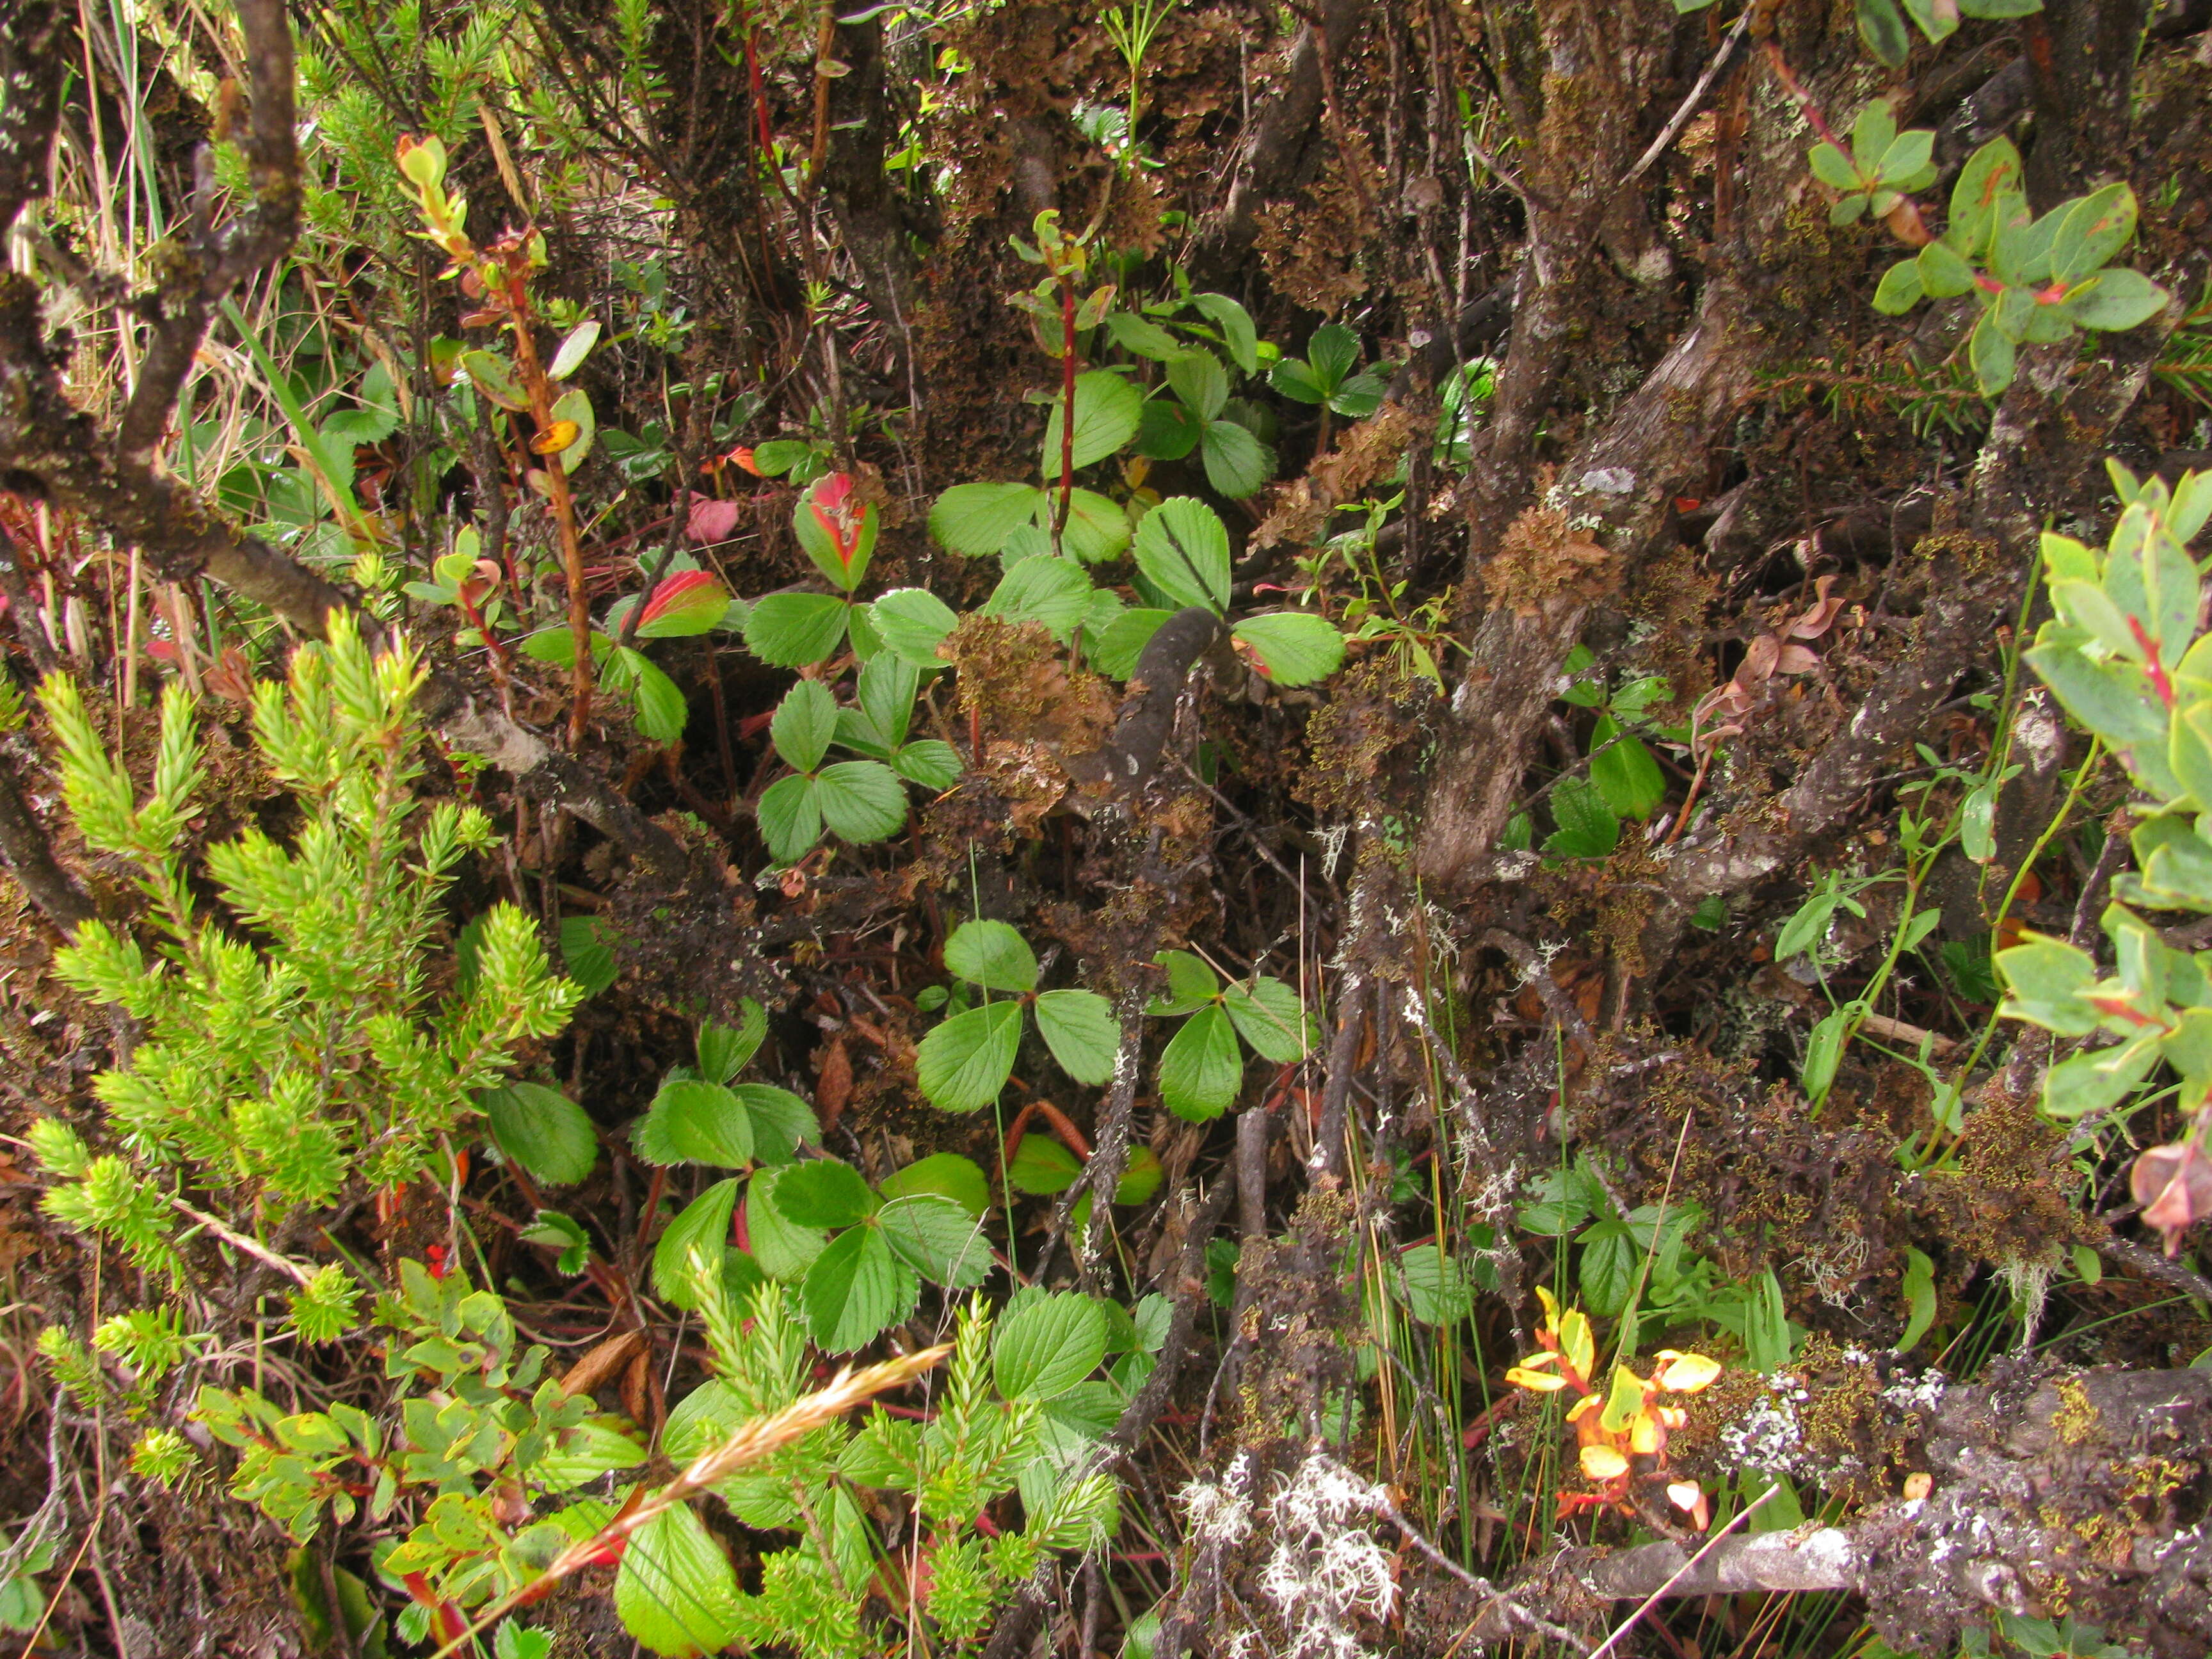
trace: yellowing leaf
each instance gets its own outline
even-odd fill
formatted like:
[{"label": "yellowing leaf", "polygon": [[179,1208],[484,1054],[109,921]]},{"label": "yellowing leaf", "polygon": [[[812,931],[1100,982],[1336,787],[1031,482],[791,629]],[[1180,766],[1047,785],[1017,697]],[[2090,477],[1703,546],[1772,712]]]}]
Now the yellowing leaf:
[{"label": "yellowing leaf", "polygon": [[1545,1287],[1540,1285],[1535,1288],[1535,1292],[1545,1312],[1544,1328],[1548,1331],[1556,1331],[1559,1315],[1559,1304],[1551,1292]]},{"label": "yellowing leaf", "polygon": [[1687,1514],[1694,1514],[1701,1503],[1703,1497],[1702,1490],[1695,1481],[1669,1483],[1666,1490],[1668,1498],[1676,1507]]},{"label": "yellowing leaf", "polygon": [[1554,1392],[1567,1387],[1565,1379],[1557,1375],[1516,1366],[1507,1371],[1506,1379],[1509,1382],[1540,1392]]},{"label": "yellowing leaf", "polygon": [[1627,1473],[1629,1466],[1626,1458],[1618,1449],[1609,1445],[1592,1444],[1581,1448],[1580,1462],[1583,1473],[1593,1480],[1602,1482],[1617,1479]]},{"label": "yellowing leaf", "polygon": [[1559,1316],[1559,1332],[1562,1352],[1570,1368],[1577,1375],[1585,1378],[1589,1376],[1595,1359],[1595,1344],[1593,1330],[1588,1316],[1578,1310],[1569,1310]]},{"label": "yellowing leaf", "polygon": [[565,449],[574,441],[580,430],[579,423],[572,420],[558,420],[552,422],[532,440],[530,447],[532,453],[540,455],[556,453]]},{"label": "yellowing leaf", "polygon": [[1638,1413],[1629,1424],[1629,1443],[1632,1453],[1642,1455],[1654,1455],[1661,1450],[1664,1443],[1662,1427],[1650,1414]]},{"label": "yellowing leaf", "polygon": [[1642,1379],[1626,1367],[1616,1365],[1601,1424],[1607,1432],[1618,1434],[1641,1413],[1644,1401],[1644,1386]]},{"label": "yellowing leaf", "polygon": [[1692,1393],[1703,1390],[1718,1378],[1723,1369],[1721,1364],[1704,1355],[1662,1350],[1656,1357],[1663,1363],[1655,1380],[1661,1389],[1671,1392]]}]

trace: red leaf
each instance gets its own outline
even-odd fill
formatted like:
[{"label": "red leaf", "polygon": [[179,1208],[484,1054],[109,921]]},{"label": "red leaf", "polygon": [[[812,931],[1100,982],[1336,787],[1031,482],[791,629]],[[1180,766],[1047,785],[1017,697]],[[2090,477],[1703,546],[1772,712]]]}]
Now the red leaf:
[{"label": "red leaf", "polygon": [[695,495],[689,510],[686,526],[689,538],[694,544],[703,544],[727,540],[734,534],[740,517],[741,508],[738,503]]},{"label": "red leaf", "polygon": [[719,579],[708,571],[692,570],[672,574],[657,586],[640,617],[637,634],[645,639],[703,634],[726,613],[730,595]]}]

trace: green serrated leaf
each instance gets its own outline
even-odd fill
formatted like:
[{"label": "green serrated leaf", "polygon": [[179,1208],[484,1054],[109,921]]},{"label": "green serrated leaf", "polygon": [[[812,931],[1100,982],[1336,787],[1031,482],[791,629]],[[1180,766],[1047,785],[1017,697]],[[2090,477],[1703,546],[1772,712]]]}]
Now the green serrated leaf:
[{"label": "green serrated leaf", "polygon": [[1262,976],[1249,983],[1231,984],[1222,994],[1221,1006],[1240,1036],[1261,1058],[1284,1065],[1304,1058],[1310,1050],[1316,1039],[1311,1023],[1295,989],[1279,979]]},{"label": "green serrated leaf", "polygon": [[975,1111],[995,1100],[1012,1073],[1022,1030],[1023,1013],[1019,1003],[1002,1002],[973,1009],[946,1020],[926,1035],[917,1048],[916,1081],[926,1098],[941,1109],[963,1113]]},{"label": "green serrated leaf", "polygon": [[672,1305],[687,1310],[697,1307],[698,1291],[693,1261],[704,1262],[708,1271],[719,1271],[726,1244],[739,1182],[733,1177],[712,1184],[672,1221],[656,1246],[653,1261],[654,1293]]},{"label": "green serrated leaf", "polygon": [[876,1212],[879,1201],[859,1173],[849,1165],[834,1158],[821,1158],[794,1165],[784,1171],[774,1187],[774,1202],[783,1218],[804,1228],[836,1229],[852,1226]]},{"label": "green serrated leaf", "polygon": [[1137,526],[1133,551],[1139,571],[1165,596],[1180,606],[1204,606],[1221,615],[1228,603],[1230,562],[1227,531],[1217,514],[1194,497],[1171,497],[1154,507]]},{"label": "green serrated leaf", "polygon": [[[940,495],[929,514],[928,528],[931,537],[947,550],[972,557],[997,556],[1009,535],[1018,526],[1034,520],[1044,492],[1028,484],[983,483],[955,486]],[[1056,451],[1054,466],[1047,471],[1056,471]]]},{"label": "green serrated leaf", "polygon": [[905,791],[898,775],[891,768],[872,759],[835,763],[824,769],[814,778],[814,803],[826,828],[850,843],[865,844],[885,839],[897,832],[906,823],[907,808]]},{"label": "green serrated leaf", "polygon": [[744,623],[744,637],[749,648],[764,662],[775,666],[797,668],[823,661],[834,653],[845,635],[848,607],[846,599],[836,595],[800,592],[781,592],[768,595],[755,603]]},{"label": "green serrated leaf", "polygon": [[896,1257],[881,1228],[869,1224],[853,1226],[832,1240],[806,1270],[799,1297],[815,1343],[827,1352],[845,1353],[867,1344],[886,1327],[910,1313],[919,1295],[919,1284],[914,1271]]},{"label": "green serrated leaf", "polygon": [[1188,1120],[1200,1122],[1218,1116],[1234,1103],[1243,1083],[1243,1060],[1235,1030],[1225,1011],[1217,1005],[1203,1007],[1188,1018],[1162,1054],[1158,1067],[1162,1097],[1170,1110]]},{"label": "green serrated leaf", "polygon": [[819,765],[836,732],[838,710],[830,690],[817,680],[800,679],[787,690],[771,718],[770,738],[780,757],[798,773],[812,773]]},{"label": "green serrated leaf", "polygon": [[1072,989],[1047,992],[1036,998],[1034,1011],[1041,1035],[1061,1068],[1078,1082],[1095,1085],[1105,1085],[1113,1076],[1120,1044],[1120,1032],[1109,1000],[1093,992]]},{"label": "green serrated leaf", "polygon": [[1006,1400],[1049,1400],[1069,1392],[1103,1362],[1109,1343],[1109,1329],[1103,1309],[1091,1297],[1071,1291],[1037,1296],[1014,1307],[998,1324],[993,1344],[994,1382]]}]

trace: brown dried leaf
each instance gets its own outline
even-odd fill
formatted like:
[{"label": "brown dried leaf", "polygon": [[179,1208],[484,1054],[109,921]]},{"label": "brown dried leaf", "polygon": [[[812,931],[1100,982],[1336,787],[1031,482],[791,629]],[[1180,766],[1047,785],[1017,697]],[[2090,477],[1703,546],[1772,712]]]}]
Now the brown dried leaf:
[{"label": "brown dried leaf", "polygon": [[854,1080],[853,1066],[842,1033],[832,1037],[822,1050],[816,1090],[816,1103],[821,1125],[825,1132],[836,1124],[851,1096]]},{"label": "brown dried leaf", "polygon": [[641,1357],[646,1342],[642,1333],[633,1329],[606,1339],[583,1354],[560,1380],[564,1396],[571,1398],[596,1392],[616,1372]]}]

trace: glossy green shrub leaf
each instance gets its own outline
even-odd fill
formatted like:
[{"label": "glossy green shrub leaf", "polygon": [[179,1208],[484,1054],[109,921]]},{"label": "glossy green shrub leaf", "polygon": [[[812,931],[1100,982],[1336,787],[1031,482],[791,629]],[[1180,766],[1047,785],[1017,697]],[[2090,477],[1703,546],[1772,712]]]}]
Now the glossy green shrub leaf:
[{"label": "glossy green shrub leaf", "polygon": [[1969,361],[1978,387],[1985,398],[1994,398],[2009,386],[2014,376],[2016,354],[2014,345],[1996,325],[1994,311],[1984,312],[1974,328],[1969,340]]},{"label": "glossy green shrub leaf", "polygon": [[602,325],[596,319],[585,320],[574,328],[563,339],[546,367],[545,373],[549,378],[556,381],[566,380],[580,368],[599,337]]},{"label": "glossy green shrub leaf", "polygon": [[1049,991],[1038,996],[1033,1007],[1040,1033],[1060,1066],[1078,1082],[1097,1086],[1111,1079],[1119,1050],[1121,1035],[1109,1000],[1095,993],[1079,989]]},{"label": "glossy green shrub leaf", "polygon": [[1823,143],[1813,147],[1808,153],[1809,168],[1820,181],[1840,191],[1851,191],[1861,188],[1863,182],[1850,155],[1835,144]]},{"label": "glossy green shrub leaf", "polygon": [[976,1110],[995,1100],[1012,1073],[1022,1030],[1023,1012],[1018,1002],[1001,1002],[974,1009],[945,1020],[926,1035],[917,1048],[916,1081],[926,1098],[943,1110],[964,1113]]},{"label": "glossy green shrub leaf", "polygon": [[1257,337],[1254,322],[1245,307],[1231,296],[1217,293],[1200,293],[1190,296],[1193,307],[1218,327],[1231,360],[1246,375],[1258,372]]},{"label": "glossy green shrub leaf", "polygon": [[1931,43],[1941,43],[1959,27],[1960,12],[1955,0],[1903,0],[1905,8],[1913,21]]},{"label": "glossy green shrub leaf", "polygon": [[1904,21],[1893,0],[1856,0],[1856,19],[1859,35],[1869,53],[1886,66],[1893,69],[1902,68],[1911,53],[1911,40]]},{"label": "glossy green shrub leaf", "polygon": [[[1970,292],[1974,284],[1973,272],[1967,262],[1947,243],[1939,240],[1923,246],[1915,261],[1923,288],[1929,297],[1942,299]],[[1877,309],[1887,309],[1877,297]]]},{"label": "glossy green shrub leaf", "polygon": [[1597,718],[1591,736],[1590,777],[1610,809],[1620,817],[1642,821],[1649,818],[1667,797],[1667,782],[1655,758],[1640,739],[1624,732],[1619,721],[1608,714]]},{"label": "glossy green shrub leaf", "polygon": [[2101,269],[2133,236],[2136,222],[2136,201],[2130,186],[2116,181],[2073,202],[2056,232],[2051,252],[2051,274],[2055,281],[2070,284],[2081,281]]},{"label": "glossy green shrub leaf", "polygon": [[586,1178],[596,1162],[598,1142],[591,1121],[581,1107],[558,1091],[538,1083],[515,1081],[487,1091],[482,1100],[494,1140],[502,1152],[540,1182],[570,1185]]},{"label": "glossy green shrub leaf", "polygon": [[1992,962],[2008,994],[2001,1012],[2005,1017],[2027,1021],[2067,1036],[2084,1036],[2101,1025],[2104,1016],[2090,999],[2099,977],[2094,960],[2084,951],[2061,939],[2031,933],[2021,944],[1995,953]]},{"label": "glossy green shrub leaf", "polygon": [[928,1194],[949,1199],[960,1205],[971,1217],[983,1217],[989,1206],[989,1187],[984,1171],[972,1160],[957,1153],[942,1152],[930,1155],[894,1172],[879,1183],[879,1192],[887,1200]]},{"label": "glossy green shrub leaf", "polygon": [[1908,1321],[1893,1352],[1900,1355],[1910,1352],[1934,1322],[1937,1310],[1934,1264],[1926,1253],[1908,1245],[1905,1251],[1906,1263],[1900,1286],[1907,1302]]},{"label": "glossy green shrub leaf", "polygon": [[1227,532],[1218,514],[1203,503],[1191,497],[1171,497],[1153,508],[1139,525],[1134,538],[1135,559],[1143,575],[1178,606],[1204,605],[1219,614],[1226,609],[1229,596],[1230,556]]},{"label": "glossy green shrub leaf", "polygon": [[2139,326],[2165,309],[2170,297],[2166,290],[2139,272],[2127,268],[2112,268],[2101,272],[2088,287],[2064,302],[2064,313],[2080,327],[2102,331],[2122,331]]},{"label": "glossy green shrub leaf", "polygon": [[1172,334],[1158,325],[1132,312],[1110,311],[1103,320],[1113,343],[1133,355],[1158,362],[1166,362],[1181,353],[1185,348]]},{"label": "glossy green shrub leaf", "polygon": [[[1127,445],[1137,432],[1143,398],[1138,389],[1121,375],[1105,370],[1091,370],[1077,374],[1075,384],[1075,416],[1071,464],[1078,469],[1103,459]],[[1055,399],[1048,418],[1042,451],[1042,473],[1048,481],[1058,481],[1061,471],[1063,404]]]},{"label": "glossy green shrub leaf", "polygon": [[1906,258],[1892,264],[1881,279],[1872,301],[1875,310],[1887,315],[1903,314],[1927,296],[1924,267],[1919,258]]},{"label": "glossy green shrub leaf", "polygon": [[1583,1303],[1589,1313],[1600,1317],[1616,1317],[1626,1309],[1641,1257],[1627,1224],[1616,1218],[1597,1222],[1578,1237],[1577,1273]]}]

